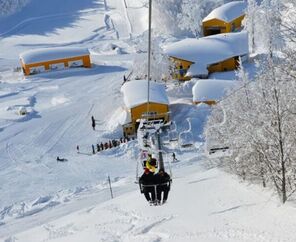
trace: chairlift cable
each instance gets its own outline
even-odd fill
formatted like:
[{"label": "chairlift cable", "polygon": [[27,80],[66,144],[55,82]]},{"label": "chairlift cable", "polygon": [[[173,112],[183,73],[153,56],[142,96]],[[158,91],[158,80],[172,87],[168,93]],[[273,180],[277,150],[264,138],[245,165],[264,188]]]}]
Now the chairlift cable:
[{"label": "chairlift cable", "polygon": [[149,17],[148,34],[148,65],[147,86],[147,120],[148,122],[149,116],[148,118],[149,113],[149,109],[150,95],[150,88],[151,70],[151,31],[152,7],[152,0],[149,0]]}]

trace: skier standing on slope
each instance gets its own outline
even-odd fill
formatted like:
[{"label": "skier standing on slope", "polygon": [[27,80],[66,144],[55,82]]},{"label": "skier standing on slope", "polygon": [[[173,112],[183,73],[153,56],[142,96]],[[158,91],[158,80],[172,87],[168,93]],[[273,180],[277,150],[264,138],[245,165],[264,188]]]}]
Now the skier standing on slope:
[{"label": "skier standing on slope", "polygon": [[96,123],[94,118],[95,117],[91,116],[92,126],[93,130],[95,130]]}]

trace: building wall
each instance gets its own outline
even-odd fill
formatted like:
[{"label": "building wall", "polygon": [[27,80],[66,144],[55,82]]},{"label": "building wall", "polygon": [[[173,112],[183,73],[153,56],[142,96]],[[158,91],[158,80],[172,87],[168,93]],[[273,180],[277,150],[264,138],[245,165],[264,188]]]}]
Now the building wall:
[{"label": "building wall", "polygon": [[238,58],[234,57],[232,58],[231,58],[221,62],[213,64],[209,66],[208,67],[209,73],[218,72],[228,71],[233,70],[237,68],[237,59]]},{"label": "building wall", "polygon": [[[155,103],[150,103],[149,106],[149,112],[151,113],[155,112],[157,114],[153,117],[155,118],[148,118],[152,120],[155,119],[162,119],[166,122],[170,121],[169,120],[168,114],[169,109],[168,105]],[[140,105],[131,109],[131,118],[133,123],[135,123],[137,120],[142,118],[142,114],[145,114],[147,111],[147,103]]]},{"label": "building wall", "polygon": [[123,131],[124,137],[128,137],[135,136],[137,131],[136,132],[136,128],[135,124],[131,123],[129,123],[124,125],[123,126]]},{"label": "building wall", "polygon": [[44,71],[51,70],[51,65],[54,65],[63,64],[65,68],[68,68],[69,66],[69,62],[78,61],[82,61],[83,63],[83,67],[89,68],[91,67],[90,56],[88,55],[84,56],[82,56],[67,58],[55,60],[51,60],[37,63],[24,63],[21,61],[22,68],[25,75],[30,75],[30,68],[38,68],[46,70]]},{"label": "building wall", "polygon": [[[123,125],[123,128],[124,136],[135,136],[136,134],[139,123],[137,123],[137,120],[141,119],[143,114],[147,112],[147,104],[143,104],[136,107],[135,107],[130,110],[131,116],[131,122],[127,124]],[[169,106],[164,104],[153,103],[149,103],[149,112],[155,112],[156,114],[153,118],[149,118],[149,120],[159,119],[163,119],[166,122],[170,121],[169,120],[169,113],[168,115],[169,110]]]},{"label": "building wall", "polygon": [[241,30],[242,26],[242,22],[245,16],[246,15],[243,15],[239,17],[234,20],[230,23],[231,27],[231,32],[236,32],[240,30]]},{"label": "building wall", "polygon": [[241,29],[242,25],[242,20],[243,20],[245,15],[243,15],[239,17],[230,22],[225,22],[221,20],[217,19],[214,19],[206,21],[202,23],[204,36],[207,36],[221,33],[225,33],[236,32]]},{"label": "building wall", "polygon": [[[238,61],[238,57],[233,57],[226,60],[213,64],[208,66],[208,69],[209,73],[218,72],[229,71],[234,70],[238,67],[239,63]],[[174,61],[176,68],[176,72],[173,73],[175,79],[182,81],[190,80],[191,78],[192,77],[185,76],[186,72],[193,63],[185,60],[174,58],[170,58]],[[179,75],[181,74],[177,71],[180,70],[180,65],[182,66],[185,73],[184,75],[181,75]]]},{"label": "building wall", "polygon": [[213,20],[209,20],[202,23],[203,26],[203,30],[204,36],[207,36],[215,34],[226,33],[231,32],[230,25],[227,23],[218,19],[211,19]]},{"label": "building wall", "polygon": [[170,57],[171,61],[175,64],[175,69],[172,74],[173,78],[181,81],[190,80],[190,77],[187,77],[185,76],[187,72],[190,67],[194,62],[189,61],[181,59],[174,57]]},{"label": "building wall", "polygon": [[203,103],[207,104],[211,106],[216,104],[218,102],[215,100],[208,100],[204,101],[196,101],[193,103],[197,105]]}]

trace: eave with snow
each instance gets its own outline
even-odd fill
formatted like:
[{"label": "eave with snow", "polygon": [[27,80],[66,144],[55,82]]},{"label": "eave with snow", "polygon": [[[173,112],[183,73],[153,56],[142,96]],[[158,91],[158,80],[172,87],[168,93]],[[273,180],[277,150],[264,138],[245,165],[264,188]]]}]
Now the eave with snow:
[{"label": "eave with snow", "polygon": [[[121,88],[121,91],[123,95],[123,98],[126,111],[129,114],[130,118],[129,117],[130,122],[123,125],[124,135],[127,136],[133,136],[136,132],[141,118],[145,115],[147,116],[148,94],[148,80],[134,80],[125,83]],[[150,120],[156,120],[160,119],[165,122],[169,122],[169,102],[164,85],[151,81],[150,80],[149,87],[149,111],[148,115]]]},{"label": "eave with snow", "polygon": [[203,19],[202,23],[204,36],[206,36],[223,33],[236,32],[240,30],[242,26],[242,20],[244,19],[245,13],[247,7],[247,3],[244,1],[234,1],[225,4],[215,9],[207,16]]},{"label": "eave with snow", "polygon": [[178,73],[188,79],[193,77],[206,78],[208,74],[213,72],[228,71],[236,69],[238,66],[238,60],[240,56],[243,61],[247,59],[249,54],[248,41],[248,35],[246,31],[235,33],[231,33],[214,35],[197,39],[193,38],[188,38],[172,44],[166,47],[166,52],[176,64],[177,71],[182,70],[184,73]]},{"label": "eave with snow", "polygon": [[53,70],[59,70],[68,68],[81,67],[91,68],[90,55],[89,50],[85,48],[69,47],[60,47],[58,48],[45,48],[29,50],[24,52],[20,54],[20,61],[23,71],[25,75],[30,75],[48,71]]},{"label": "eave with snow", "polygon": [[198,80],[196,84],[194,85],[192,89],[193,99],[193,103],[196,104],[205,103],[209,105],[211,105],[215,104],[219,101],[221,101],[227,92],[228,91],[232,89],[239,83],[235,82],[237,81],[229,80],[228,80],[206,79],[208,80]]}]

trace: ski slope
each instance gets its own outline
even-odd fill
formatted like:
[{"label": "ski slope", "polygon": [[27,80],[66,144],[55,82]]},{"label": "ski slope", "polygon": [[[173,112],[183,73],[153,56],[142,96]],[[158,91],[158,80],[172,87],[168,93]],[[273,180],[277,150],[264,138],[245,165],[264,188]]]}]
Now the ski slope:
[{"label": "ski slope", "polygon": [[[98,199],[98,204],[82,208],[77,207],[77,211],[63,217],[9,237],[9,241],[57,241],[61,242],[68,241],[120,241],[124,242],[143,241],[171,241],[175,242],[182,241],[191,242],[195,241],[216,242],[225,241],[229,242],[242,241],[295,241],[295,236],[292,232],[296,226],[294,207],[281,207],[271,198],[272,194],[265,191],[262,196],[262,190],[257,187],[244,185],[235,179],[216,169],[209,169],[204,167],[201,160],[191,160],[191,165],[184,167],[179,167],[174,180],[168,203],[158,207],[149,206],[144,200],[144,196],[137,191],[127,192],[123,195],[115,193],[115,199],[103,202]],[[46,216],[56,211],[48,211]],[[91,199],[86,196],[85,200]],[[9,228],[13,231],[13,226]]]},{"label": "ski slope", "polygon": [[[172,164],[173,184],[168,203],[160,207],[148,206],[135,183],[138,146],[136,141],[122,144],[118,147],[92,155],[91,145],[120,138],[122,134],[121,123],[124,118],[123,101],[120,89],[124,78],[132,69],[134,59],[137,54],[132,39],[142,34],[147,28],[147,9],[142,1],[128,0],[43,1],[33,0],[22,11],[0,20],[0,203],[0,241],[10,242],[15,241],[140,241],[296,241],[294,231],[296,214],[293,203],[280,205],[275,195],[256,186],[250,186],[223,172],[208,166],[209,158],[203,155],[202,147],[203,143],[202,131],[210,109],[204,105],[196,106],[191,105],[193,81],[180,86],[172,82],[167,85],[172,119],[177,125],[175,129],[176,133],[190,134],[194,145],[189,149],[182,149],[178,143],[171,144],[165,162],[171,161],[171,152],[175,152],[179,161]],[[27,77],[16,71],[19,53],[32,48],[74,46],[89,48],[93,65],[91,69],[64,70]],[[234,79],[234,72],[214,75],[218,79]],[[107,179],[110,175],[115,197],[111,201]],[[21,117],[16,113],[20,107],[26,107],[29,114]],[[91,116],[95,117],[97,125],[94,132],[91,126]],[[56,162],[56,156],[66,158],[68,162]],[[106,27],[106,15],[113,21],[112,25]],[[80,153],[75,152],[77,144],[80,148]]]}]

